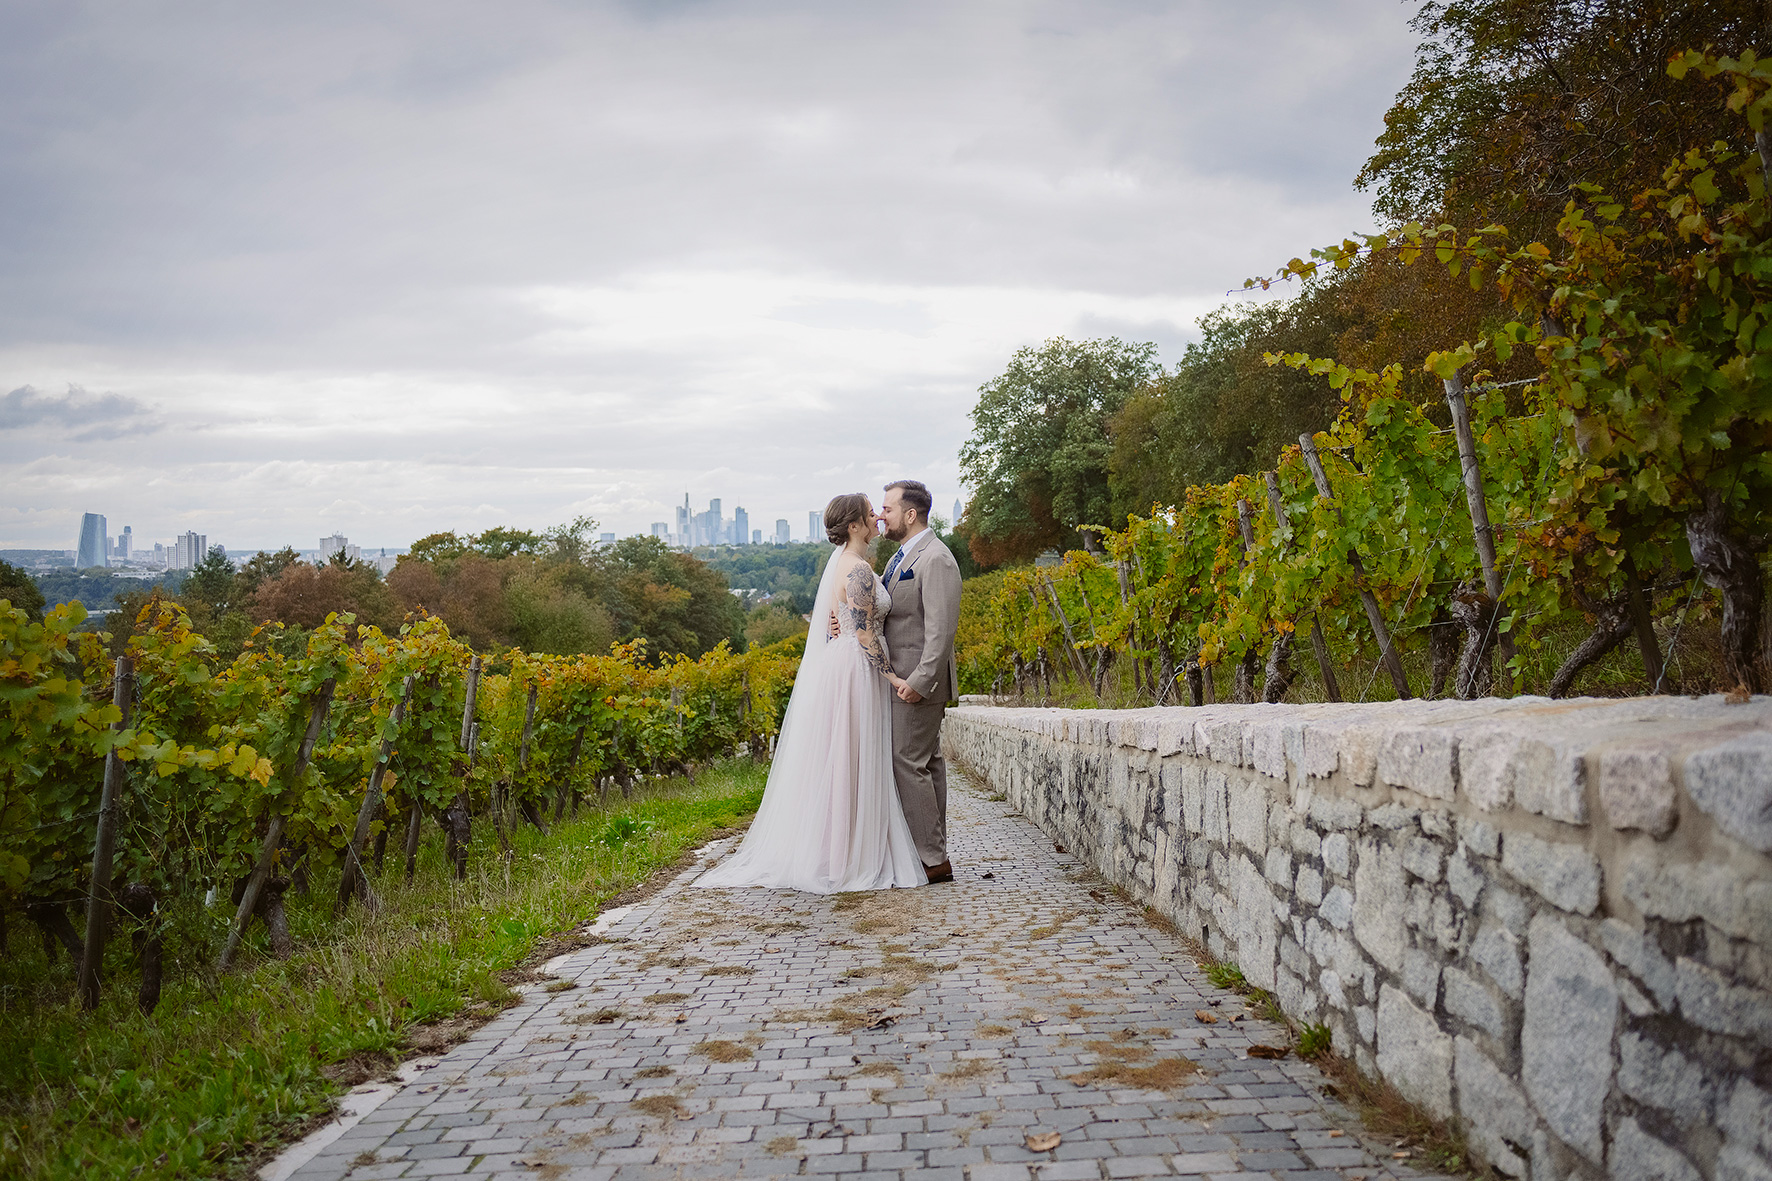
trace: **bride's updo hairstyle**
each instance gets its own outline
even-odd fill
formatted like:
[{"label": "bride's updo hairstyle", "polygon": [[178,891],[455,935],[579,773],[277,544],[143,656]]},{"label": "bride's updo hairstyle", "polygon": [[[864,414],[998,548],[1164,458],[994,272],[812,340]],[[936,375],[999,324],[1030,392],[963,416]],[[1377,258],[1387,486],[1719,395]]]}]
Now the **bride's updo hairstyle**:
[{"label": "bride's updo hairstyle", "polygon": [[842,494],[832,499],[825,510],[823,520],[829,542],[837,547],[848,544],[850,524],[867,520],[869,515],[869,501],[864,493]]}]

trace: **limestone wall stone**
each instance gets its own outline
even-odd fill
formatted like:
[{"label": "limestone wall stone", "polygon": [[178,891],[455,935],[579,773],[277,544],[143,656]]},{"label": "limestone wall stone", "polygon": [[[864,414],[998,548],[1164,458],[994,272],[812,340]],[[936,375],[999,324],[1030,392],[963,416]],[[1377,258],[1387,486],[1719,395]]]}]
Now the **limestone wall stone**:
[{"label": "limestone wall stone", "polygon": [[1162,912],[1275,997],[1296,1023],[1327,1025],[1337,1049],[1432,1112],[1464,1122],[1474,1145],[1503,1174],[1532,1178],[1661,1177],[1772,1181],[1772,697],[1732,705],[1717,697],[1219,706],[1113,711],[1007,708],[966,702],[946,715],[946,752],[1106,877]]}]

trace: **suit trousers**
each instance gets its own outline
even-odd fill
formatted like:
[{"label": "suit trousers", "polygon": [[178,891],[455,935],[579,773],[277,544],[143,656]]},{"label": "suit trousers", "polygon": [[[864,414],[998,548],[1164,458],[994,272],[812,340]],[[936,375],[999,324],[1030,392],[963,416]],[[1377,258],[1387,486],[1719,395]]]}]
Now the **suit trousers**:
[{"label": "suit trousers", "polygon": [[929,700],[913,705],[894,696],[892,703],[892,732],[894,776],[901,805],[924,865],[933,867],[948,860],[946,823],[947,811],[947,784],[944,760],[940,752],[940,733],[947,703]]}]

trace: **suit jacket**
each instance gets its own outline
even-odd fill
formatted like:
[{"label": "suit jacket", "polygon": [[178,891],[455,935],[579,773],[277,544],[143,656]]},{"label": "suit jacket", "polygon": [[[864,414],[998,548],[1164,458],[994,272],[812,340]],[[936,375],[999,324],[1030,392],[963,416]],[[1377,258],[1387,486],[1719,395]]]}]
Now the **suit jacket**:
[{"label": "suit jacket", "polygon": [[954,648],[961,598],[961,580],[955,558],[938,537],[930,536],[901,564],[888,588],[893,603],[884,628],[885,647],[894,672],[905,679],[926,702],[943,704],[958,700],[958,682]]}]

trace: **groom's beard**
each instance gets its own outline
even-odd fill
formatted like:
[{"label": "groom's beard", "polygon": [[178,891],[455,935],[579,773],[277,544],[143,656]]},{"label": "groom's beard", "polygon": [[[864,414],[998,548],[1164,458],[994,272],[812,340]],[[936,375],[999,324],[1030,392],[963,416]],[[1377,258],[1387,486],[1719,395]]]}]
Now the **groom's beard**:
[{"label": "groom's beard", "polygon": [[895,529],[889,526],[884,531],[884,537],[895,542],[903,542],[909,533],[908,526],[902,525]]}]

